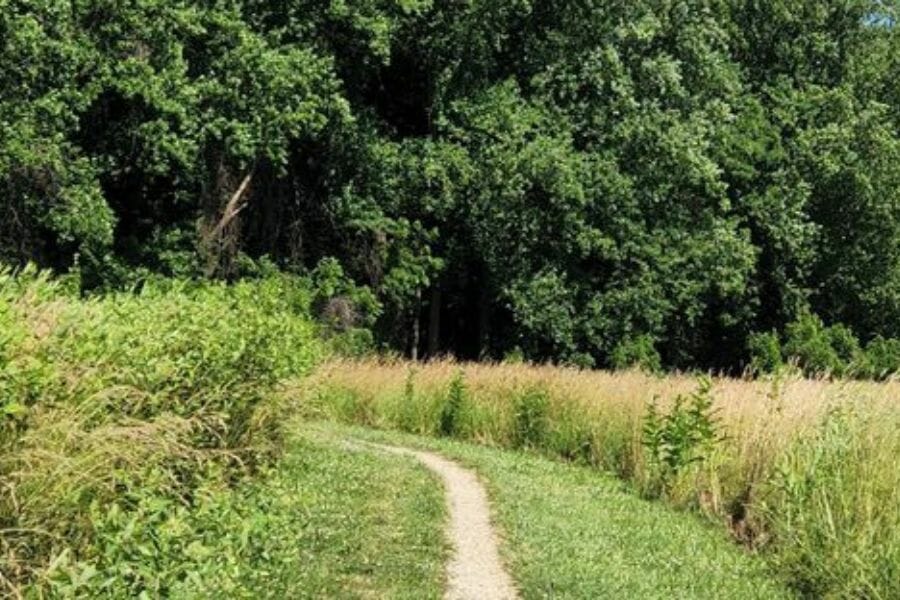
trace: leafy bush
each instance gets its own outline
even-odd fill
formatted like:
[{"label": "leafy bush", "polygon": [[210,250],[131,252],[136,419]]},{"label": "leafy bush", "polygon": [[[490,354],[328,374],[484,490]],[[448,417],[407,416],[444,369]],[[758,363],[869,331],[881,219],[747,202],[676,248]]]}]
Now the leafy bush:
[{"label": "leafy bush", "polygon": [[[853,332],[841,323],[826,327],[816,315],[806,313],[787,327],[787,339],[784,346],[784,354],[799,366],[807,376],[832,375],[838,377],[851,377],[863,379],[884,379],[900,371],[900,340],[876,337],[863,349]],[[766,351],[760,345],[764,341],[757,339],[756,346],[750,347],[755,359],[763,360],[762,353]]]},{"label": "leafy bush", "polygon": [[846,359],[840,354],[847,352],[853,344],[847,340],[847,336],[853,337],[851,333],[844,328],[833,329],[826,327],[820,318],[812,313],[805,312],[794,322],[789,324],[786,329],[786,340],[784,346],[784,354],[791,360],[796,361],[805,374],[809,376],[831,375],[840,376],[844,373],[848,365]]},{"label": "leafy bush", "polygon": [[748,348],[751,360],[750,365],[752,372],[757,373],[777,373],[784,365],[784,361],[780,341],[776,332],[769,332],[755,333],[750,335],[748,341]]},{"label": "leafy bush", "polygon": [[626,339],[616,346],[611,356],[611,365],[616,369],[638,368],[650,372],[661,372],[661,358],[655,347],[653,338],[648,335],[641,335],[636,337]]},{"label": "leafy bush", "polygon": [[852,331],[846,326],[838,322],[827,329],[828,338],[831,346],[842,364],[840,374],[846,373],[851,366],[857,359],[862,351],[858,340]]},{"label": "leafy bush", "polygon": [[0,363],[0,404],[3,408],[2,460],[0,464],[0,522],[4,552],[0,560],[1,571],[19,583],[36,578],[52,559],[89,560],[97,552],[91,508],[118,502],[126,512],[137,507],[137,502],[175,501],[190,508],[195,490],[207,479],[227,485],[261,466],[278,452],[283,411],[271,391],[282,378],[306,373],[322,354],[309,313],[311,289],[307,281],[282,276],[231,285],[169,281],[148,282],[139,293],[79,300],[43,273],[27,270],[19,274],[0,272],[0,321],[4,332]]},{"label": "leafy bush", "polygon": [[334,329],[341,331],[358,326],[368,328],[381,313],[382,307],[369,288],[357,286],[345,273],[339,262],[333,258],[323,258],[311,273],[314,292],[312,300],[313,308],[326,324]]},{"label": "leafy bush", "polygon": [[854,366],[854,373],[860,377],[875,379],[884,379],[896,374],[900,371],[900,339],[885,339],[881,337],[876,337],[866,345],[865,351],[857,360]]},{"label": "leafy bush", "polygon": [[667,492],[674,479],[682,472],[691,466],[707,459],[717,438],[716,423],[713,412],[712,384],[710,378],[702,377],[699,381],[698,389],[687,397],[678,394],[669,413],[661,413],[655,402],[649,405],[644,419],[642,431],[642,443],[648,455],[648,462],[651,468],[651,490]]},{"label": "leafy bush", "polygon": [[355,327],[342,332],[335,333],[326,338],[330,346],[334,353],[340,356],[358,358],[362,358],[373,353],[375,349],[375,342],[371,329]]},{"label": "leafy bush", "polygon": [[520,347],[516,346],[510,350],[505,353],[503,357],[502,362],[506,364],[521,364],[525,363],[525,357],[523,352]]}]

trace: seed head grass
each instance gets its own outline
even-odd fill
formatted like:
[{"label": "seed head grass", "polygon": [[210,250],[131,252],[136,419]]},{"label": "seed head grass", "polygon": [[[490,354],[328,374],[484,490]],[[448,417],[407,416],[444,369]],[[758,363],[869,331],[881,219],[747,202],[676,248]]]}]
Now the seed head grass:
[{"label": "seed head grass", "polygon": [[900,503],[900,471],[895,467],[900,448],[900,382],[839,381],[784,375],[763,379],[711,377],[711,416],[716,439],[697,461],[685,466],[662,488],[643,439],[644,423],[651,402],[663,413],[698,388],[697,377],[687,374],[652,375],[636,371],[605,372],[525,364],[462,364],[447,360],[416,364],[387,359],[330,362],[289,392],[308,416],[432,436],[447,432],[442,422],[448,397],[453,397],[453,437],[493,447],[523,448],[615,473],[646,495],[657,495],[676,506],[700,512],[729,529],[742,544],[765,551],[795,589],[808,596],[900,597]]}]

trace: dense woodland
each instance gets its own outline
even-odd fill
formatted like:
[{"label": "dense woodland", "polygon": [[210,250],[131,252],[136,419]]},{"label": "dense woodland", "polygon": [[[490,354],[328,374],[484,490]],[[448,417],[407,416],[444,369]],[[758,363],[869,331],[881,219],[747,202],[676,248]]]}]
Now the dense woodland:
[{"label": "dense woodland", "polygon": [[85,294],[138,287],[153,276],[236,279],[275,269],[355,282],[343,304],[335,298],[322,309],[375,330],[377,342],[411,354],[498,358],[513,354],[580,365],[611,366],[634,363],[737,370],[787,347],[826,337],[812,352],[825,368],[864,349],[900,357],[900,263],[900,41],[895,2],[868,0],[221,0],[0,0],[0,261],[19,266],[29,262],[76,275]]}]

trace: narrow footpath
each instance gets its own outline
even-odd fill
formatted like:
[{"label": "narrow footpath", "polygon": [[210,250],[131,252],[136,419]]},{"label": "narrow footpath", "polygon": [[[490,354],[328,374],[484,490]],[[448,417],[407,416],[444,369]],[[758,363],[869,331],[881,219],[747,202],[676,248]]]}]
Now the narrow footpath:
[{"label": "narrow footpath", "polygon": [[369,447],[395,454],[413,457],[443,479],[450,518],[448,535],[453,547],[453,555],[447,567],[448,581],[447,600],[516,600],[518,596],[514,585],[500,558],[497,539],[491,524],[489,503],[485,489],[473,472],[434,453],[378,444],[366,443]]}]

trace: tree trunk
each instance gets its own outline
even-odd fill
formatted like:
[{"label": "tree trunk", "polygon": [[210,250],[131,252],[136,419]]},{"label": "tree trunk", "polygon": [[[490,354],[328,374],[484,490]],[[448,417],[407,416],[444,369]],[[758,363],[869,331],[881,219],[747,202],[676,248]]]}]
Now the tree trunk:
[{"label": "tree trunk", "polygon": [[412,361],[418,361],[418,350],[420,338],[420,325],[421,291],[417,289],[413,310],[413,316],[410,349],[410,356]]},{"label": "tree trunk", "polygon": [[428,344],[428,357],[433,358],[437,356],[439,350],[440,338],[440,324],[442,293],[440,288],[437,284],[432,288],[429,311]]},{"label": "tree trunk", "polygon": [[[490,351],[490,346],[491,327],[490,318],[490,289],[488,284],[486,274],[480,278],[478,303],[478,324],[479,346],[479,359],[483,359],[488,358]],[[485,273],[483,268],[482,273]]]}]

